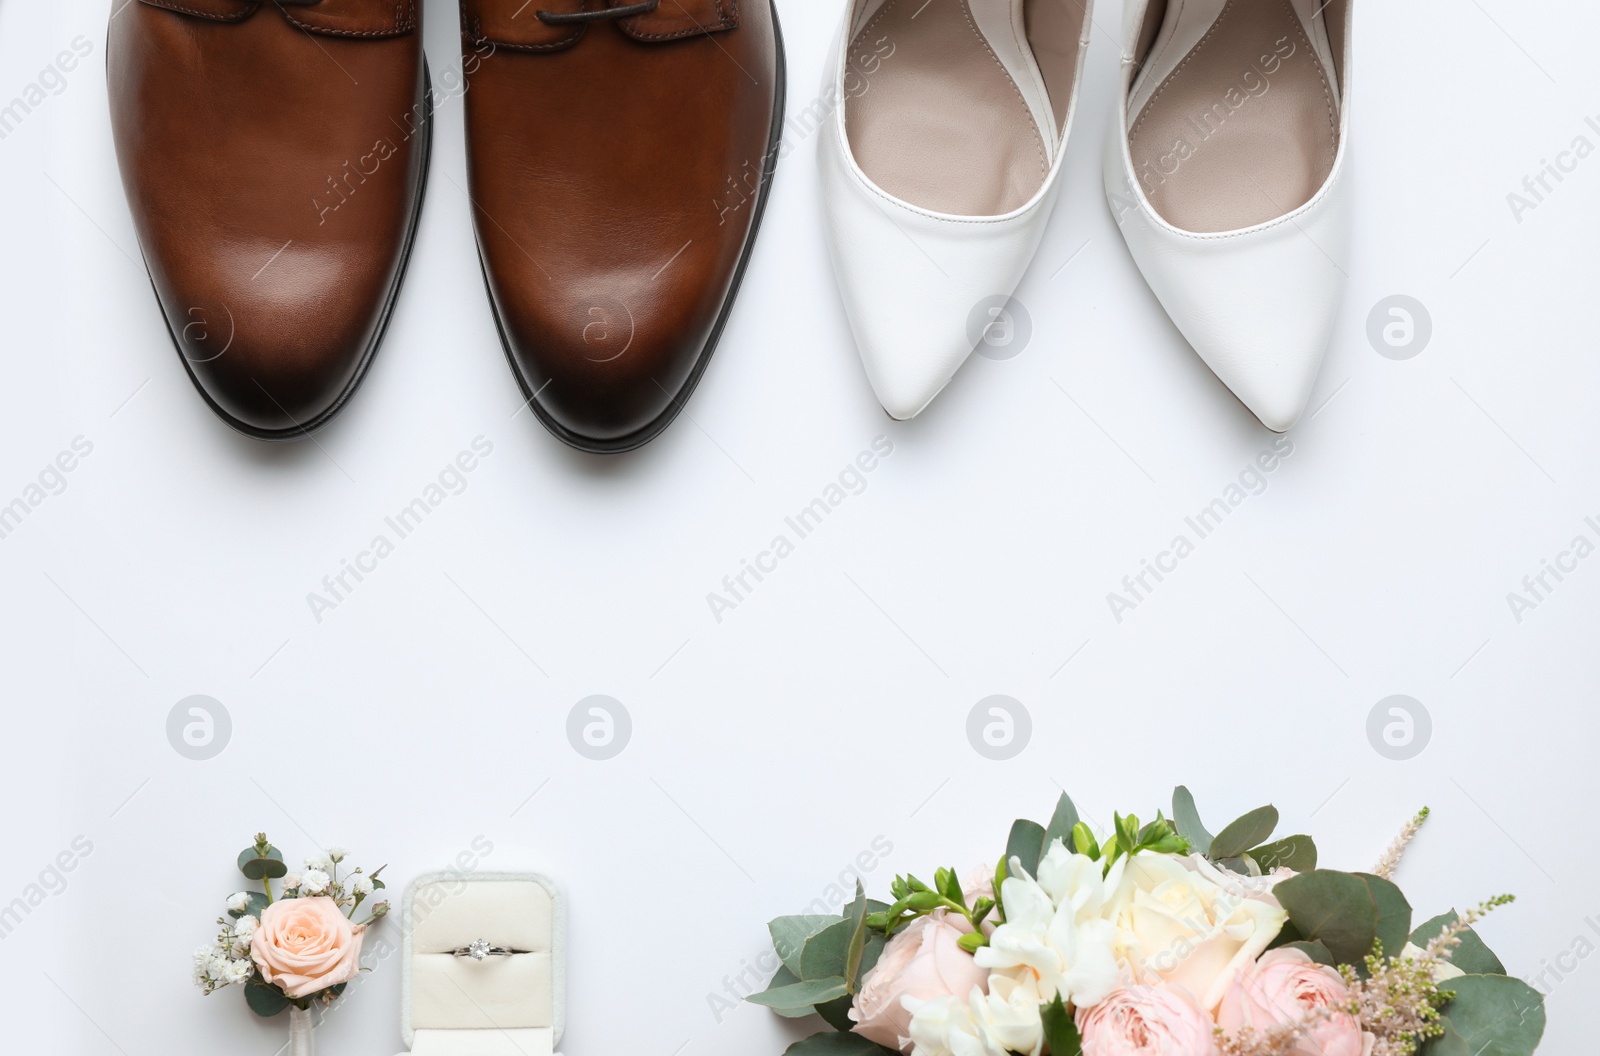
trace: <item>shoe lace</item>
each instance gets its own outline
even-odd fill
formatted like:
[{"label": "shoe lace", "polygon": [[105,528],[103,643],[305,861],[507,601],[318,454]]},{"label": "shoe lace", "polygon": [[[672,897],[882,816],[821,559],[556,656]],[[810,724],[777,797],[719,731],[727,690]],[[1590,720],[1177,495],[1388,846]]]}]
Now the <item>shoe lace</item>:
[{"label": "shoe lace", "polygon": [[536,18],[548,25],[561,25],[580,24],[603,20],[614,20],[654,12],[658,7],[661,0],[644,0],[625,6],[573,13],[559,13],[541,10],[536,12]]}]

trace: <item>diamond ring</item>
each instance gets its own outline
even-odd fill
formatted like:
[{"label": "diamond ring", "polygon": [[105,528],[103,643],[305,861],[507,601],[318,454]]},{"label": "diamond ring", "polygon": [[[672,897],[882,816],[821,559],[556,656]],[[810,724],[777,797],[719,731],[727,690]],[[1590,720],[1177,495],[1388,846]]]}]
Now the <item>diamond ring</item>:
[{"label": "diamond ring", "polygon": [[493,945],[484,939],[477,939],[468,945],[453,951],[454,957],[469,958],[476,961],[482,961],[489,957],[510,956],[517,952],[506,947]]}]

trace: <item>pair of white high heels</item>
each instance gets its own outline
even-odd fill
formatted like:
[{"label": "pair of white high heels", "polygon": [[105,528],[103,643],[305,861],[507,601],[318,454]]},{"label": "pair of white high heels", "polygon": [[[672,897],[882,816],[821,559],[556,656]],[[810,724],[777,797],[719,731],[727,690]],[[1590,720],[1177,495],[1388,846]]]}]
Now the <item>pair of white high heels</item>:
[{"label": "pair of white high heels", "polygon": [[[1286,432],[1304,412],[1330,338],[1342,293],[1349,229],[1346,166],[1352,0],[1125,0],[1122,82],[1104,161],[1107,200],[1138,266],[1170,316],[1200,356],[1268,428]],[[892,418],[914,418],[944,387],[983,338],[983,308],[1012,296],[1034,256],[1056,201],[1093,23],[1093,0],[850,0],[829,82],[839,101],[819,146],[829,247],[847,313],[872,386]]]}]

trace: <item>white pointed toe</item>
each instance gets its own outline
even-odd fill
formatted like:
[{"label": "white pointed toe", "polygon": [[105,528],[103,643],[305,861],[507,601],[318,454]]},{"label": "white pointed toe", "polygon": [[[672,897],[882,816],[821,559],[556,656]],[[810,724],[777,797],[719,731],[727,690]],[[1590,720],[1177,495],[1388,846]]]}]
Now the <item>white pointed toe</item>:
[{"label": "white pointed toe", "polygon": [[978,344],[988,339],[995,312],[1014,293],[1035,253],[1058,196],[1064,144],[1071,129],[1091,23],[1092,0],[851,0],[822,98],[836,105],[825,119],[819,151],[827,242],[847,316],[870,382],[885,411],[898,420],[915,417],[947,385]]},{"label": "white pointed toe", "polygon": [[1301,417],[1316,382],[1341,302],[1349,244],[1349,199],[1345,177],[1349,122],[1351,0],[1185,0],[1131,0],[1126,10],[1123,79],[1105,158],[1107,200],[1137,264],[1172,320],[1211,369],[1270,430],[1285,432]]}]

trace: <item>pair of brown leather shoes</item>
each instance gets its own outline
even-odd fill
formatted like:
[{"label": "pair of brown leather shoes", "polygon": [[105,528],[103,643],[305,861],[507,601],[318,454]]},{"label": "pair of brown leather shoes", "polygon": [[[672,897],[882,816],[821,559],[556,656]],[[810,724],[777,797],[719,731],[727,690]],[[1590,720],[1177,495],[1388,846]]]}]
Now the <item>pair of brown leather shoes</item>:
[{"label": "pair of brown leather shoes", "polygon": [[[691,393],[715,348],[749,258],[775,166],[783,105],[783,57],[773,0],[462,0],[464,99],[471,194],[483,273],[512,372],[541,420],[563,441],[585,450],[616,453],[645,444],[669,424]],[[405,272],[427,180],[434,96],[423,54],[419,0],[131,0],[111,16],[107,76],[118,157],[146,262],[172,337],[197,388],[225,422],[267,441],[305,436],[337,414],[371,365]]]}]

